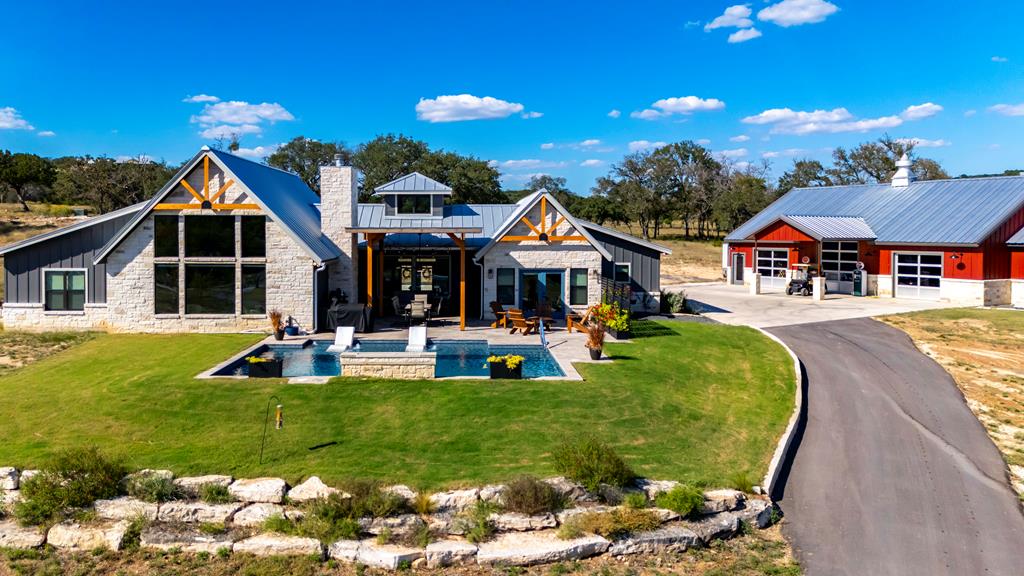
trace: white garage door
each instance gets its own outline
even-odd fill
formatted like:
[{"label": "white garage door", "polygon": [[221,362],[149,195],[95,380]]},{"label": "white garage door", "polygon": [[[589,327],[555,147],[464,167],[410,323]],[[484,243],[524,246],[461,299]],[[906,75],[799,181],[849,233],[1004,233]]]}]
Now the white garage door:
[{"label": "white garage door", "polygon": [[757,272],[761,274],[761,281],[762,289],[785,289],[787,283],[786,276],[786,272],[789,267],[789,260],[788,249],[757,249]]},{"label": "white garage door", "polygon": [[942,253],[895,253],[896,297],[935,300],[939,299],[942,273]]}]

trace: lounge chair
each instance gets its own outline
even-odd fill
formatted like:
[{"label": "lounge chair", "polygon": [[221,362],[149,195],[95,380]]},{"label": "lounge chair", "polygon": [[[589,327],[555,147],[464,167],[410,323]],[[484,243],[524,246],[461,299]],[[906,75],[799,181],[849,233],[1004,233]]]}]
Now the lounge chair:
[{"label": "lounge chair", "polygon": [[508,314],[497,301],[492,301],[490,304],[490,308],[495,317],[495,321],[491,324],[491,328],[496,328],[500,327],[505,328],[507,327],[507,316]]},{"label": "lounge chair", "polygon": [[582,315],[574,312],[571,312],[566,315],[566,324],[568,332],[571,333],[575,330],[581,332],[585,331],[588,323],[592,314],[593,307],[589,307]]},{"label": "lounge chair", "polygon": [[508,320],[512,325],[510,332],[511,335],[518,331],[524,336],[537,332],[537,322],[534,320],[528,320],[523,316],[522,311],[516,311],[510,310],[507,316]]}]

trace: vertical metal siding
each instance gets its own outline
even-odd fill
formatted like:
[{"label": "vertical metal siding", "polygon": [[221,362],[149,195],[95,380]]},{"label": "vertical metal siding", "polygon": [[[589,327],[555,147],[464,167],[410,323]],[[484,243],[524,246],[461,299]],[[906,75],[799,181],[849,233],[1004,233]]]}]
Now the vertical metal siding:
[{"label": "vertical metal siding", "polygon": [[629,263],[631,268],[631,283],[634,290],[649,292],[660,292],[660,252],[602,233],[597,230],[591,230],[591,234],[612,254],[615,262],[605,261],[602,266],[602,274],[609,278],[614,274],[614,262]]}]

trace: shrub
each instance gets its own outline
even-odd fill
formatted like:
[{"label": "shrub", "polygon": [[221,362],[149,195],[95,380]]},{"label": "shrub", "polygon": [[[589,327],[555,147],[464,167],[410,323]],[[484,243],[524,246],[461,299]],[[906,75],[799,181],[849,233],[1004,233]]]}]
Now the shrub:
[{"label": "shrub", "polygon": [[263,527],[266,531],[280,534],[293,535],[298,533],[297,525],[280,514],[274,514],[267,518],[263,523]]},{"label": "shrub", "polygon": [[415,512],[420,515],[425,516],[430,514],[435,510],[435,505],[431,499],[430,494],[423,490],[420,490],[415,497],[412,504]]},{"label": "shrub", "polygon": [[587,489],[593,492],[603,483],[618,487],[624,487],[637,476],[633,471],[611,447],[592,438],[586,438],[565,443],[555,450],[553,456],[555,467],[561,474],[584,485]]},{"label": "shrub", "polygon": [[231,554],[231,549],[228,547],[219,547],[216,551],[217,557],[223,559],[227,559]]},{"label": "shrub", "polygon": [[353,480],[342,486],[343,490],[352,496],[348,498],[342,498],[335,493],[329,500],[343,515],[354,518],[369,516],[374,517],[392,516],[409,511],[408,503],[404,498],[395,493],[382,491],[380,483],[375,481]]},{"label": "shrub", "polygon": [[477,544],[489,540],[493,535],[495,531],[495,525],[490,519],[490,515],[494,513],[497,508],[494,504],[482,500],[477,502],[474,506],[462,512],[457,520],[459,523],[459,527],[463,530],[465,537],[470,543]]},{"label": "shrub", "polygon": [[630,492],[624,496],[622,503],[625,507],[635,509],[642,509],[648,507],[648,501],[645,493],[639,492]]},{"label": "shrub", "polygon": [[753,492],[753,481],[751,478],[749,473],[745,471],[739,471],[730,476],[730,483],[732,488],[745,493],[749,493]]},{"label": "shrub", "polygon": [[22,524],[38,525],[56,520],[70,508],[90,506],[95,500],[115,497],[120,494],[120,483],[126,472],[123,462],[106,457],[95,448],[65,450],[59,453],[35,476],[26,481],[22,488],[23,500],[15,506],[15,515]]},{"label": "shrub", "polygon": [[122,540],[122,548],[125,550],[134,550],[138,548],[140,544],[141,536],[142,532],[148,524],[148,520],[144,515],[140,514],[131,518]]},{"label": "shrub", "polygon": [[664,492],[657,495],[655,501],[658,507],[671,510],[685,517],[690,516],[700,511],[703,505],[704,500],[702,491],[698,488],[681,483],[668,492]]},{"label": "shrub", "polygon": [[215,504],[221,504],[233,501],[233,498],[226,486],[219,484],[214,484],[210,483],[201,485],[198,491],[200,499],[206,503]]},{"label": "shrub", "polygon": [[685,291],[676,292],[664,291],[661,296],[661,313],[693,313],[691,308]]},{"label": "shrub", "polygon": [[217,535],[225,533],[228,530],[223,522],[204,522],[199,525],[198,530],[202,533],[208,535]]},{"label": "shrub", "polygon": [[393,535],[391,530],[385,526],[381,531],[376,537],[376,541],[378,545],[385,545],[391,543],[393,539]]},{"label": "shrub", "polygon": [[516,478],[507,484],[502,494],[503,508],[508,511],[531,515],[554,512],[562,508],[561,499],[557,491],[549,484],[529,475],[524,475]]},{"label": "shrub", "polygon": [[660,520],[652,511],[626,508],[618,508],[607,512],[587,513],[575,516],[567,520],[559,531],[559,537],[566,539],[576,538],[585,533],[590,533],[613,539],[617,539],[636,532],[650,531],[658,528],[661,524]]},{"label": "shrub", "polygon": [[139,474],[130,478],[127,483],[127,491],[129,495],[140,500],[153,503],[165,502],[174,499],[178,493],[177,487],[170,478],[151,474]]}]

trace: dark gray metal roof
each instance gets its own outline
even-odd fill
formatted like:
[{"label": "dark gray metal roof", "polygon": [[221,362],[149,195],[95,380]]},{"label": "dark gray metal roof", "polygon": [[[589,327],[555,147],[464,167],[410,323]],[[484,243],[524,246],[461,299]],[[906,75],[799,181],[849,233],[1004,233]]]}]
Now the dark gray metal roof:
[{"label": "dark gray metal roof", "polygon": [[473,205],[447,205],[443,207],[443,215],[439,217],[418,217],[387,215],[385,204],[359,204],[358,208],[356,230],[361,231],[408,232],[430,232],[435,231],[442,232],[447,231],[473,233],[482,232],[484,222],[480,213]]},{"label": "dark gray metal roof", "polygon": [[580,224],[585,228],[592,231],[596,231],[642,246],[658,251],[665,254],[671,254],[672,250],[665,246],[644,240],[644,239],[610,228],[591,222],[585,220],[577,219]]},{"label": "dark gray metal roof", "polygon": [[83,219],[70,225],[30,237],[8,245],[0,247],[0,255],[23,248],[57,237],[130,214],[137,212],[145,206],[145,201],[103,214]]},{"label": "dark gray metal roof", "polygon": [[[493,204],[483,205],[477,204],[445,206],[445,218],[415,218],[383,216],[384,204],[359,204],[358,221],[362,230],[364,224],[374,224],[385,225],[397,220],[401,222],[389,229],[384,241],[385,247],[445,247],[454,246],[454,242],[442,230],[446,229],[444,221],[453,227],[457,224],[465,226],[467,245],[471,247],[481,247],[487,244],[494,233],[517,207],[512,204]],[[424,229],[429,231],[428,225],[439,231],[435,233],[410,231]],[[421,228],[413,228],[420,223],[427,225]]]},{"label": "dark gray metal roof", "polygon": [[417,172],[411,173],[376,187],[375,194],[408,194],[421,193],[452,194],[452,188],[423,175]]},{"label": "dark gray metal roof", "polygon": [[760,230],[785,215],[860,217],[875,232],[877,244],[978,245],[1024,205],[1024,176],[1003,177],[917,181],[905,187],[893,187],[888,184],[860,185],[794,189],[773,203],[727,236],[725,241],[744,241]]},{"label": "dark gray metal roof", "polygon": [[1020,246],[1024,246],[1024,228],[1015,233],[1012,237],[1008,239],[1007,244],[1010,245]]}]

